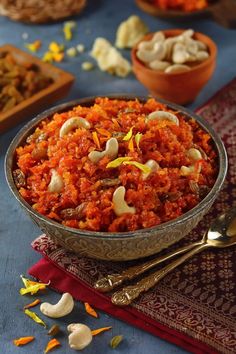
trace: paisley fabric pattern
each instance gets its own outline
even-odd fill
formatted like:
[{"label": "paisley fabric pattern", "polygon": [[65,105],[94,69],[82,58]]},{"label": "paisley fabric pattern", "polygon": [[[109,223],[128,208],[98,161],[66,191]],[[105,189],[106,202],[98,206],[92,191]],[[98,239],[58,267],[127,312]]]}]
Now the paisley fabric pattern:
[{"label": "paisley fabric pattern", "polygon": [[[197,255],[162,279],[155,287],[143,295],[131,305],[137,312],[187,336],[198,340],[218,352],[229,354],[235,353],[236,347],[236,247],[225,249],[210,249]],[[200,239],[214,218],[221,213],[236,204],[236,78],[218,93],[205,105],[196,112],[210,122],[220,135],[224,142],[229,160],[229,171],[223,188],[218,198],[210,211],[190,234],[177,244],[170,247],[167,252]],[[41,253],[67,273],[79,278],[91,287],[98,278],[109,273],[119,272],[123,269],[138,262],[116,263],[100,261],[77,256],[56,245],[47,235],[42,235],[31,244],[35,250]]]}]

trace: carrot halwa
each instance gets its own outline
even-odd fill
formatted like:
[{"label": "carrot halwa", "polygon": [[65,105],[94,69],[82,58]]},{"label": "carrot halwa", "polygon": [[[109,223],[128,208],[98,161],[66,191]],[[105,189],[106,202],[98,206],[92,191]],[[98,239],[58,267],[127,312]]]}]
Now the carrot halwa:
[{"label": "carrot halwa", "polygon": [[211,189],[216,179],[217,172],[217,157],[210,135],[204,131],[194,119],[186,119],[183,113],[174,111],[152,98],[143,103],[137,100],[108,99],[110,98],[97,98],[92,106],[77,106],[67,112],[57,113],[41,122],[23,146],[17,148],[17,169],[13,171],[13,176],[20,194],[38,212],[69,227],[97,231],[122,232],[135,230],[154,226],[176,218],[196,206]]}]

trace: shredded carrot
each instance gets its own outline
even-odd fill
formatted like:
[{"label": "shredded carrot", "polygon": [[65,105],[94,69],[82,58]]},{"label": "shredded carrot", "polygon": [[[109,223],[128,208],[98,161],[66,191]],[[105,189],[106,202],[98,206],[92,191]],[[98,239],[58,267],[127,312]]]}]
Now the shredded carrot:
[{"label": "shredded carrot", "polygon": [[95,336],[105,331],[107,331],[111,329],[113,327],[109,326],[111,327],[105,327],[97,329],[91,331],[92,335]]},{"label": "shredded carrot", "polygon": [[14,339],[13,342],[16,346],[22,346],[27,344],[34,340],[36,338],[33,336],[27,336],[25,337],[21,337],[17,339]]},{"label": "shredded carrot", "polygon": [[44,351],[45,354],[57,347],[61,345],[61,343],[56,339],[54,338],[50,340],[47,345]]},{"label": "shredded carrot", "polygon": [[90,315],[96,318],[98,318],[98,314],[97,313],[89,304],[90,303],[85,302],[84,304],[86,312]]},{"label": "shredded carrot", "polygon": [[117,120],[118,119],[112,118],[112,122],[113,122],[116,129],[118,129],[118,132],[120,130],[120,126]]},{"label": "shredded carrot", "polygon": [[104,136],[107,136],[105,137],[110,138],[111,137],[111,133],[107,130],[102,128],[96,128],[97,132]]},{"label": "shredded carrot", "polygon": [[99,149],[100,149],[101,145],[100,147],[100,142],[98,137],[97,132],[93,131],[95,132],[92,132],[92,135],[94,143],[96,144]]},{"label": "shredded carrot", "polygon": [[133,138],[132,136],[131,139],[130,139],[128,144],[128,148],[132,153],[134,151],[134,147]]},{"label": "shredded carrot", "polygon": [[41,304],[41,300],[37,299],[36,300],[24,306],[24,309],[33,308],[31,307],[37,306],[40,302]]}]

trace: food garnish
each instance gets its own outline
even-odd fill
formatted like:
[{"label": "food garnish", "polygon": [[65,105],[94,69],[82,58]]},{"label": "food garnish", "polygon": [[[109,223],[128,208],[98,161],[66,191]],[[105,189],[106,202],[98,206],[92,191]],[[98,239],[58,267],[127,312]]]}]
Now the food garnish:
[{"label": "food garnish", "polygon": [[123,335],[118,335],[116,336],[115,336],[111,339],[110,344],[111,348],[113,349],[117,348],[117,347],[121,342],[123,339]]},{"label": "food garnish", "polygon": [[93,336],[95,336],[105,331],[107,331],[111,329],[113,327],[111,326],[107,327],[104,327],[96,329],[91,331]]},{"label": "food garnish", "polygon": [[29,317],[35,322],[45,327],[45,328],[47,327],[44,321],[38,317],[38,315],[32,311],[31,311],[27,309],[26,310],[25,308],[24,313]]},{"label": "food garnish", "polygon": [[24,309],[28,309],[36,306],[41,303],[41,300],[39,299],[38,299],[34,300],[34,301],[30,303],[25,305],[24,308]]},{"label": "food garnish", "polygon": [[21,337],[17,339],[14,339],[13,342],[16,346],[22,346],[27,344],[33,341],[36,338],[33,336],[27,336],[25,337]]},{"label": "food garnish", "polygon": [[98,318],[98,315],[96,311],[91,307],[89,303],[85,302],[84,304],[86,312],[93,317]]},{"label": "food garnish", "polygon": [[61,346],[61,343],[56,339],[54,338],[50,340],[47,345],[44,351],[45,354],[49,352],[50,351],[51,351],[59,346]]}]

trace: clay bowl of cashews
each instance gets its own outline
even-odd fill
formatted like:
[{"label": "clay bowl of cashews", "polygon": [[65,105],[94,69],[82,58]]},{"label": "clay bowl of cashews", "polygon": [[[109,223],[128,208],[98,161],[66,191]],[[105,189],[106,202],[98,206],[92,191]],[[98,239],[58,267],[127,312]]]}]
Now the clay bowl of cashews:
[{"label": "clay bowl of cashews", "polygon": [[[150,227],[124,232],[114,232],[92,231],[70,227],[64,225],[39,213],[24,199],[20,193],[13,173],[17,167],[16,162],[16,149],[27,144],[27,138],[31,137],[36,128],[40,126],[41,122],[52,118],[58,113],[68,112],[78,105],[88,107],[94,106],[96,97],[80,99],[54,107],[40,114],[26,125],[22,129],[14,138],[7,152],[5,162],[5,173],[9,188],[20,205],[39,228],[58,244],[77,254],[92,258],[111,261],[126,261],[146,257],[157,253],[180,240],[194,228],[210,208],[219,192],[224,181],[227,169],[227,157],[222,141],[207,121],[184,108],[160,99],[157,103],[165,106],[171,113],[161,110],[150,112],[146,118],[146,122],[157,119],[168,120],[171,125],[179,126],[179,120],[174,112],[178,112],[187,121],[195,120],[202,130],[209,134],[216,154],[217,164],[216,178],[213,186],[195,207],[175,219]],[[91,134],[93,122],[89,122],[83,117],[71,117],[62,124],[60,131],[56,133],[59,142],[66,137],[70,138],[77,129],[84,129]],[[118,151],[119,147],[115,138],[111,137],[98,152],[93,147],[88,156],[91,164],[95,164],[107,153],[111,162],[119,156]],[[120,185],[113,194],[113,208],[115,214],[136,212],[134,206],[128,205],[124,198],[125,188]],[[110,99],[139,102],[143,105],[147,103],[148,98],[128,95],[119,95],[105,96]],[[51,175],[51,181],[48,186],[48,191],[60,193],[61,187],[61,180],[55,171]],[[204,153],[194,148],[187,153],[191,154],[193,161],[204,158]],[[149,160],[146,164],[150,173],[159,166],[154,160]],[[184,176],[190,172],[191,168],[182,167]],[[133,114],[129,110],[126,114]],[[145,179],[146,175],[139,177]]]},{"label": "clay bowl of cashews", "polygon": [[211,38],[201,33],[192,30],[170,29],[147,34],[138,44],[133,47],[131,55],[133,68],[134,73],[139,81],[143,84],[154,97],[162,98],[178,104],[185,105],[192,102],[210,79],[215,69],[216,63],[217,49],[216,45]]}]

